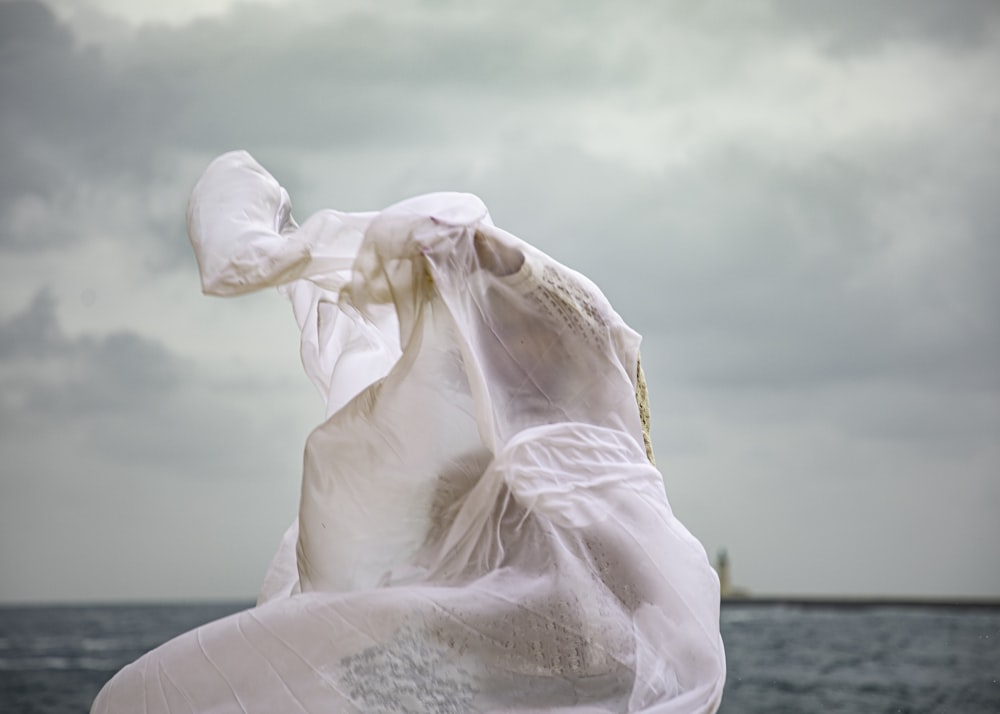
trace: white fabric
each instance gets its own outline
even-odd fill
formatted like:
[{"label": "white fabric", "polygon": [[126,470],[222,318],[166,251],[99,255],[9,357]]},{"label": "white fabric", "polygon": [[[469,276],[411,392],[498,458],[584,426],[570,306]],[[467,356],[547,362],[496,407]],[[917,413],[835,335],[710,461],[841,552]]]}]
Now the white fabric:
[{"label": "white fabric", "polygon": [[228,296],[277,284],[291,300],[301,331],[304,369],[328,401],[328,417],[307,439],[299,519],[289,530],[265,580],[258,606],[181,635],[127,666],[103,688],[91,712],[656,712],[714,712],[720,701],[726,665],[718,626],[719,586],[703,549],[673,515],[663,492],[662,478],[646,457],[635,393],[639,339],[589,280],[492,225],[483,202],[467,194],[432,194],[403,202],[378,213],[320,212],[298,227],[291,218],[288,194],[246,152],[234,152],[215,159],[193,191],[188,227],[206,292]]}]

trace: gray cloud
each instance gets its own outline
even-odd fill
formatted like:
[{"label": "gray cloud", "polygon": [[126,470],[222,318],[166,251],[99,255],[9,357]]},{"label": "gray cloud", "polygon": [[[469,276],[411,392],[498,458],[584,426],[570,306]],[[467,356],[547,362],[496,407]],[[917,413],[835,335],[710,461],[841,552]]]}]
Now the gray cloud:
[{"label": "gray cloud", "polygon": [[[222,18],[101,32],[97,15],[88,15],[90,45],[36,2],[0,3],[0,249],[24,264],[37,253],[40,274],[8,275],[25,307],[0,320],[0,415],[15,437],[0,439],[6,461],[23,476],[4,492],[28,498],[29,478],[84,467],[177,487],[178,499],[200,499],[199,478],[222,509],[236,477],[260,484],[282,468],[294,476],[303,434],[313,417],[280,381],[192,357],[194,346],[160,336],[159,313],[133,328],[72,326],[51,293],[37,292],[69,247],[82,272],[103,260],[127,276],[111,295],[163,290],[155,305],[174,321],[204,321],[213,340],[233,339],[225,327],[168,291],[164,278],[195,274],[182,214],[190,187],[213,154],[246,147],[290,189],[299,220],[318,208],[372,209],[432,189],[470,190],[484,197],[497,223],[595,279],[626,319],[647,336],[644,361],[653,391],[655,439],[678,513],[710,545],[729,542],[765,588],[809,589],[786,572],[790,532],[833,559],[845,546],[836,536],[809,527],[831,501],[858,518],[850,549],[882,539],[889,518],[899,534],[918,537],[947,478],[963,486],[947,513],[970,512],[969,524],[953,518],[953,544],[996,531],[975,509],[988,498],[1000,412],[1000,283],[997,134],[1000,105],[990,92],[994,5],[966,2],[942,21],[940,4],[857,4],[670,2],[635,5],[628,13],[604,2],[426,3],[400,1],[384,6],[307,3],[279,9],[240,4]],[[915,569],[893,581],[878,581],[880,559],[856,566],[883,587],[933,590],[940,577]],[[948,580],[979,593],[990,588],[969,555]],[[740,498],[768,516],[748,519]],[[845,570],[842,589],[865,589]],[[38,445],[67,443],[66,456]]]},{"label": "gray cloud", "polygon": [[945,3],[934,0],[881,0],[874,2],[859,0],[831,3],[820,0],[778,0],[773,4],[777,15],[786,21],[816,35],[832,51],[840,53],[872,51],[889,42],[899,41],[939,43],[959,51],[988,41],[1000,22],[1000,8],[991,0],[961,0]]},{"label": "gray cloud", "polygon": [[40,357],[54,350],[59,350],[64,340],[58,328],[54,313],[54,300],[49,291],[43,290],[37,294],[29,305],[20,313],[0,322],[0,362],[20,358],[35,358]]},{"label": "gray cloud", "polygon": [[[266,453],[250,453],[243,445],[274,430],[285,438],[301,437],[305,415],[291,421],[286,429],[279,424],[290,415],[275,413],[266,419],[251,418],[253,403],[265,393],[277,394],[285,386],[208,373],[155,341],[125,329],[102,335],[66,336],[56,318],[56,304],[49,290],[42,290],[25,309],[0,322],[0,382],[5,396],[0,411],[8,436],[3,450],[17,450],[17,436],[40,429],[86,434],[85,449],[93,459],[143,466],[160,463],[175,477],[197,473],[199,477],[227,479],[240,472],[266,478],[275,461],[267,462]],[[280,412],[284,403],[276,398],[272,405]]]},{"label": "gray cloud", "polygon": [[[483,185],[484,194],[495,195],[494,215],[516,219],[505,224],[608,286],[620,310],[644,330],[672,335],[681,351],[671,366],[705,387],[799,389],[881,378],[966,389],[997,389],[1000,358],[1000,329],[992,318],[992,306],[1000,303],[997,285],[988,266],[995,265],[996,215],[984,198],[1000,177],[948,188],[953,194],[937,205],[913,205],[913,222],[926,225],[943,213],[965,216],[971,226],[967,235],[953,235],[954,248],[894,261],[897,251],[929,239],[883,222],[879,213],[886,203],[903,200],[912,185],[895,176],[874,175],[863,165],[835,156],[800,165],[786,165],[750,152],[723,152],[697,166],[652,177],[566,151],[536,153],[505,164],[494,175],[519,177],[516,186]],[[911,169],[907,162],[888,158],[882,166],[901,173]],[[587,211],[566,211],[574,203],[587,207]]]},{"label": "gray cloud", "polygon": [[17,222],[11,213],[19,201],[63,202],[79,188],[81,176],[93,181],[110,176],[133,182],[156,173],[153,160],[165,126],[171,121],[171,113],[163,108],[171,106],[170,87],[149,85],[140,70],[121,78],[106,62],[99,49],[78,47],[67,27],[60,25],[44,5],[28,0],[0,3],[0,24],[5,28],[0,37],[0,98],[0,216],[7,227],[0,231],[0,245],[8,249],[35,249],[60,245],[77,238],[72,232],[15,232],[8,226]]},{"label": "gray cloud", "polygon": [[[973,279],[968,272],[990,253],[993,233],[986,213],[974,238],[954,252],[924,263],[903,278],[891,250],[918,237],[906,234],[886,235],[873,216],[872,185],[846,171],[812,167],[804,173],[760,165],[759,159],[730,157],[679,194],[673,181],[661,188],[673,207],[659,234],[637,243],[650,249],[624,257],[611,250],[586,271],[617,291],[616,305],[652,340],[647,355],[654,396],[663,391],[662,414],[687,409],[710,414],[738,432],[758,423],[784,428],[806,423],[893,451],[904,445],[914,457],[948,451],[989,460],[990,433],[1000,421],[1000,335],[994,317],[995,283],[983,272]],[[796,470],[794,479],[820,481],[832,477],[825,467]],[[672,448],[679,414],[654,432]],[[726,185],[743,200],[735,202],[721,198],[711,188]],[[702,455],[726,446],[723,442],[702,445]],[[671,402],[679,389],[689,396],[679,405]],[[980,466],[980,479],[990,470]]]},{"label": "gray cloud", "polygon": [[275,542],[295,513],[294,496],[303,438],[320,412],[318,403],[300,400],[305,386],[276,378],[246,376],[239,370],[206,367],[178,354],[159,342],[129,330],[69,335],[55,315],[60,304],[44,289],[24,309],[0,319],[0,446],[5,472],[0,485],[0,563],[5,574],[0,590],[1,600],[86,598],[108,600],[150,597],[246,597],[254,591]]}]

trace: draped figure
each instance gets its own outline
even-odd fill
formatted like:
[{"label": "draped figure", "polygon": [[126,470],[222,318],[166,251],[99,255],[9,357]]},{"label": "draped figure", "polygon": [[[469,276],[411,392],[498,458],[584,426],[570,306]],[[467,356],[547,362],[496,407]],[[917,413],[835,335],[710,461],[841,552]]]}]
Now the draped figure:
[{"label": "draped figure", "polygon": [[192,193],[187,223],[206,294],[230,296],[275,286],[290,300],[300,329],[303,367],[326,401],[326,416],[306,440],[299,511],[264,579],[257,606],[180,635],[125,667],[102,689],[91,712],[195,712],[641,712],[673,714],[716,711],[720,701],[726,666],[719,630],[719,585],[702,547],[672,513],[652,458],[637,333],[627,326],[594,283],[493,224],[483,202],[470,194],[438,193],[413,198],[376,213],[320,211],[298,226],[286,190],[246,152],[231,152],[212,161]]}]

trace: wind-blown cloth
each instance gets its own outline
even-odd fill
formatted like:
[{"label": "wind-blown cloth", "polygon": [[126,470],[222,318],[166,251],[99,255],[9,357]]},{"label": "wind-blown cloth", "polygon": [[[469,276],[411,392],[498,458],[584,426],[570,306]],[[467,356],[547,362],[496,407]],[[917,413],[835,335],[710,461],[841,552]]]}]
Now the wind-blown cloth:
[{"label": "wind-blown cloth", "polygon": [[472,194],[440,193],[410,199],[377,213],[317,212],[299,227],[291,217],[289,194],[248,153],[232,152],[213,161],[193,191],[187,219],[205,293],[230,296],[276,285],[291,300],[300,331],[304,369],[326,399],[327,416],[306,441],[300,510],[266,576],[257,606],[183,634],[124,668],[103,688],[92,713],[277,712],[647,712],[660,714],[715,712],[720,701],[726,666],[719,628],[719,585],[702,547],[672,514],[660,475],[647,455],[637,400],[639,335],[627,326],[592,282],[492,224],[484,204]]}]

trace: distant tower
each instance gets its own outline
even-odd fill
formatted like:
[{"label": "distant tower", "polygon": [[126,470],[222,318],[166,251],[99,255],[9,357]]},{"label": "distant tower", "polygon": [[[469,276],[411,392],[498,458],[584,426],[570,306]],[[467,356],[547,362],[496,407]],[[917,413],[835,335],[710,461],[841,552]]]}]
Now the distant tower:
[{"label": "distant tower", "polygon": [[717,553],[715,568],[719,578],[720,586],[720,594],[722,599],[748,598],[751,595],[747,589],[733,585],[731,581],[730,572],[730,563],[728,554],[726,548],[721,548]]},{"label": "distant tower", "polygon": [[732,593],[732,588],[730,580],[729,565],[729,559],[728,554],[725,548],[720,548],[717,554],[716,568],[720,583],[720,593],[722,598],[729,597]]}]

